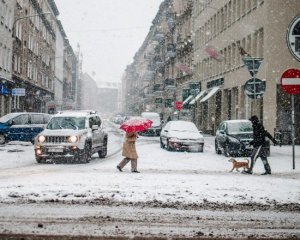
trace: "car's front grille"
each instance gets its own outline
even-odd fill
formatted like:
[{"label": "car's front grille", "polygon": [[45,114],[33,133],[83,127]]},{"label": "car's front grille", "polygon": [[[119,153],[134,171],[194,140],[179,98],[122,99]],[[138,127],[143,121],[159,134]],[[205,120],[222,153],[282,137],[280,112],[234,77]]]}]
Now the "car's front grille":
[{"label": "car's front grille", "polygon": [[65,136],[46,136],[46,142],[49,143],[66,143],[67,141],[67,137]]}]

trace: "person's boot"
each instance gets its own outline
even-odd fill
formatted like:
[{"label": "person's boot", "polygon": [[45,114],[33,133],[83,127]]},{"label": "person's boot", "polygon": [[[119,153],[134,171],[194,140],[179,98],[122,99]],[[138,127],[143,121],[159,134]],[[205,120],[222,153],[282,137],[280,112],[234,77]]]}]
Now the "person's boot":
[{"label": "person's boot", "polygon": [[115,167],[121,172],[122,172],[122,170],[120,166]]},{"label": "person's boot", "polygon": [[252,170],[254,166],[254,162],[251,158],[250,167],[250,168],[246,170],[245,170],[241,173],[252,174]]},{"label": "person's boot", "polygon": [[266,172],[260,175],[269,175],[267,174],[271,175],[271,169],[269,163],[267,161],[263,160],[265,171]]},{"label": "person's boot", "polygon": [[250,169],[246,170],[241,173],[249,174],[252,174],[252,170]]}]

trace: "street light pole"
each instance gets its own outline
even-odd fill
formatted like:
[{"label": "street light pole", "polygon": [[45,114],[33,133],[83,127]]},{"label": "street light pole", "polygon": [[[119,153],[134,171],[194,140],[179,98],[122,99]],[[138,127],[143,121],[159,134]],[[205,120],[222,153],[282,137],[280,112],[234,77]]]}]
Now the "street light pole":
[{"label": "street light pole", "polygon": [[20,20],[33,17],[38,16],[47,15],[52,13],[50,12],[44,12],[46,13],[41,13],[28,16],[20,17],[14,20],[14,22],[12,28],[12,33],[14,33],[16,23]]}]

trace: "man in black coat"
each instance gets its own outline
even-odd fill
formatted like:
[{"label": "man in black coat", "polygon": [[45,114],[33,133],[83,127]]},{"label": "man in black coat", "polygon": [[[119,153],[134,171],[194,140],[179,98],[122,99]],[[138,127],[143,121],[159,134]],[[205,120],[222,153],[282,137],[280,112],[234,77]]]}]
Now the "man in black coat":
[{"label": "man in black coat", "polygon": [[276,141],[267,130],[264,129],[264,127],[259,121],[258,117],[254,115],[249,119],[252,123],[253,129],[253,141],[250,142],[250,145],[253,145],[253,149],[251,155],[251,161],[250,168],[244,173],[252,174],[253,168],[256,161],[258,157],[260,157],[264,165],[265,171],[266,172],[261,175],[264,175],[271,174],[271,169],[267,159],[267,152],[265,147],[267,143],[265,139],[266,137],[269,138],[276,146]]}]

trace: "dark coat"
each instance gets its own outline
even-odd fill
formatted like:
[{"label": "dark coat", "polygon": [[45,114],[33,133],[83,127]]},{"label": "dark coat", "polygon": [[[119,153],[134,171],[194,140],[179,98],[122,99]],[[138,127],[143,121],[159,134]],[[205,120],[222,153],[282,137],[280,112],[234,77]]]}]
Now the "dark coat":
[{"label": "dark coat", "polygon": [[249,119],[252,123],[253,129],[253,141],[252,141],[249,143],[255,147],[258,147],[264,145],[266,142],[266,137],[270,139],[275,145],[276,143],[276,141],[267,130],[264,129],[264,127],[259,121],[257,117],[258,116],[253,116]]}]

